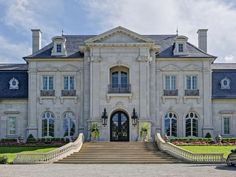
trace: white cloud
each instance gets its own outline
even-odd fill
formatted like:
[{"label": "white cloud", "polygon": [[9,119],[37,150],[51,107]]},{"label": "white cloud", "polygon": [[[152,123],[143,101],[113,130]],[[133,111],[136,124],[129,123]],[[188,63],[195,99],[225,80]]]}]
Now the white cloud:
[{"label": "white cloud", "polygon": [[24,59],[23,61],[22,56],[25,56],[30,53],[31,49],[28,46],[29,44],[21,42],[17,43],[10,41],[4,37],[2,36],[0,36],[0,44],[4,44],[5,45],[1,45],[1,53],[0,57],[1,63],[24,63]]},{"label": "white cloud", "polygon": [[164,34],[175,33],[177,25],[179,29],[179,33],[188,36],[190,41],[197,46],[197,36],[196,32],[198,28],[208,28],[208,49],[209,53],[218,56],[217,62],[227,62],[229,57],[235,62],[236,62],[236,17],[236,10],[232,5],[221,0],[166,0],[165,1],[159,0],[152,1],[140,0],[104,0],[100,1],[90,0],[84,0],[83,3],[87,8],[91,17],[95,19],[99,19],[103,31],[120,25],[128,28],[142,34]]}]

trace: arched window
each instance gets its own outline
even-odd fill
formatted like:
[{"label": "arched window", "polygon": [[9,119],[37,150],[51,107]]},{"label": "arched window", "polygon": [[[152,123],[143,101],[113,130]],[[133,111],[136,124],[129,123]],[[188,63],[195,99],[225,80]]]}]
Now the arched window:
[{"label": "arched window", "polygon": [[63,127],[64,133],[64,137],[73,137],[75,133],[75,117],[73,113],[71,112],[66,112],[64,115]]},{"label": "arched window", "polygon": [[172,112],[168,112],[165,116],[164,118],[165,120],[165,134],[168,136],[172,136],[177,137],[177,118],[176,114]]},{"label": "arched window", "polygon": [[46,111],[48,112],[44,112],[44,114],[42,116],[42,137],[54,137],[54,126],[55,118],[53,113]]},{"label": "arched window", "polygon": [[194,136],[197,137],[198,135],[198,119],[199,119],[198,115],[194,112],[191,112],[187,114],[185,118],[186,118],[185,126],[186,130],[186,137],[190,136]]},{"label": "arched window", "polygon": [[116,92],[120,93],[124,92],[125,93],[130,91],[129,82],[129,69],[127,67],[121,66],[115,66],[110,69],[110,90],[108,91],[112,92],[116,93]]}]

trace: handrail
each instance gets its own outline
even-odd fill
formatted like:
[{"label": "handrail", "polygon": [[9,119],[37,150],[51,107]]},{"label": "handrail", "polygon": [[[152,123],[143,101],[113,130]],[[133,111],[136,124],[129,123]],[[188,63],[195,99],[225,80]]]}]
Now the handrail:
[{"label": "handrail", "polygon": [[80,151],[80,150],[82,147],[84,140],[84,135],[81,133],[80,133],[77,139],[73,142],[68,143],[65,145],[61,147],[47,153],[18,153],[16,154],[16,158],[14,161],[14,163],[25,163],[23,164],[32,163],[50,163],[61,159],[66,157],[67,156],[72,154],[72,153]]},{"label": "handrail", "polygon": [[175,145],[169,142],[165,142],[162,138],[160,134],[161,133],[157,133],[155,139],[156,142],[159,149],[171,155],[184,161],[195,163],[225,163],[225,158],[223,157],[223,153],[193,153],[189,151]]}]

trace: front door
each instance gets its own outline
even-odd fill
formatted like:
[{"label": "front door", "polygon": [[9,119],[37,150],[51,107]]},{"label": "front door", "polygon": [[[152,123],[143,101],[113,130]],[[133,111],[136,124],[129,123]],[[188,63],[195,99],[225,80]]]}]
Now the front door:
[{"label": "front door", "polygon": [[129,141],[129,120],[128,115],[123,112],[120,111],[113,113],[111,117],[110,126],[110,140],[113,141]]}]

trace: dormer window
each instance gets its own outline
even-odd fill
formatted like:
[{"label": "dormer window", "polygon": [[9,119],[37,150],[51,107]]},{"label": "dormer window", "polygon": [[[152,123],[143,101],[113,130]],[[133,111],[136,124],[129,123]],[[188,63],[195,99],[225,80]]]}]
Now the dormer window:
[{"label": "dormer window", "polygon": [[55,45],[57,46],[57,50],[56,48],[57,52],[57,53],[61,53],[62,49],[62,45],[60,44]]},{"label": "dormer window", "polygon": [[177,56],[178,55],[186,55],[187,53],[187,42],[188,38],[184,36],[177,36],[175,40],[174,49],[173,53]]},{"label": "dormer window", "polygon": [[183,46],[183,44],[178,44],[178,50],[180,53],[184,51]]},{"label": "dormer window", "polygon": [[50,55],[55,56],[63,56],[67,55],[66,48],[66,38],[63,36],[57,36],[53,38],[52,37],[53,45],[52,54]]},{"label": "dormer window", "polygon": [[222,79],[220,83],[221,87],[221,89],[230,89],[230,82],[231,82],[229,78],[226,77]]}]

